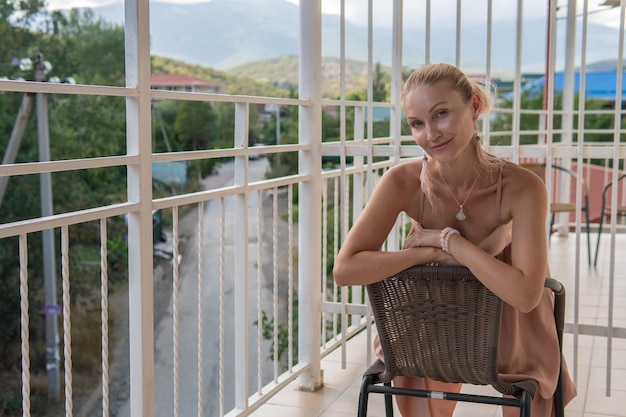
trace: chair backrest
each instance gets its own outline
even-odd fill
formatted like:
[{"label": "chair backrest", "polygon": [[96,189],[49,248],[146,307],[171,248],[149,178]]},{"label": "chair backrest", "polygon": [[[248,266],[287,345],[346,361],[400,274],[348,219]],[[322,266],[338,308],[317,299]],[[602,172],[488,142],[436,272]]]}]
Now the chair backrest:
[{"label": "chair backrest", "polygon": [[479,385],[488,385],[497,379],[497,360],[502,301],[476,279],[466,267],[443,267],[415,266],[384,280],[366,286],[369,296],[385,359],[385,372],[380,377],[382,381],[389,381],[396,376],[421,376],[445,382],[460,382]]},{"label": "chair backrest", "polygon": [[[612,181],[604,185],[602,192],[602,210],[609,207],[611,205],[612,193],[613,182]],[[626,174],[622,174],[618,176],[617,183],[618,184],[617,199],[618,202],[617,205],[619,211],[619,207],[623,206],[622,202],[625,198],[624,193],[626,193],[626,188],[622,182],[626,178]]]}]

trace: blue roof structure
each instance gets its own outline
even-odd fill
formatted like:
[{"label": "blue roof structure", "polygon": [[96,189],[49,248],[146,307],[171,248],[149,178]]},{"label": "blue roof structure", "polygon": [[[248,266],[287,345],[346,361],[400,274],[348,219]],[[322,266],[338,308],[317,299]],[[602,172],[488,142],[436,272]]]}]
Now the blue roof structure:
[{"label": "blue roof structure", "polygon": [[[615,101],[617,78],[617,73],[614,71],[598,71],[596,72],[587,72],[585,75],[585,97],[589,99],[596,99],[608,101]],[[541,77],[522,85],[521,92],[531,92],[542,93],[545,77]],[[559,92],[563,90],[564,78],[564,74],[560,72],[554,74],[554,88],[555,92]],[[580,72],[574,73],[574,84],[575,92],[578,93],[580,85]],[[624,72],[622,83],[622,99],[626,98],[626,72]],[[504,98],[512,98],[512,93],[508,93]]]}]

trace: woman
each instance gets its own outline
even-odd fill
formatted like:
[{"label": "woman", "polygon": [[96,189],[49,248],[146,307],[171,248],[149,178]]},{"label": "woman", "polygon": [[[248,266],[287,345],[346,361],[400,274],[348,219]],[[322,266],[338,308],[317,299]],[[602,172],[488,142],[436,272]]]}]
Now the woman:
[{"label": "woman", "polygon": [[[505,302],[500,343],[499,371],[504,379],[530,376],[538,380],[539,388],[532,405],[532,416],[551,416],[553,394],[556,387],[559,349],[554,326],[551,294],[544,287],[544,278],[549,275],[546,235],[547,195],[543,181],[528,170],[490,154],[481,149],[476,120],[491,109],[489,97],[481,86],[471,81],[456,67],[446,64],[431,64],[416,70],[403,87],[401,98],[405,115],[415,142],[424,149],[425,157],[395,166],[383,175],[362,213],[353,226],[335,260],[334,277],[338,285],[364,285],[380,280],[414,265],[464,265],[486,286]],[[455,402],[396,396],[397,404],[403,416],[452,416]],[[401,251],[387,252],[379,251],[401,211],[407,213],[413,225]],[[394,385],[452,391],[460,390],[460,384],[446,384],[421,378],[399,377],[394,380]],[[577,393],[565,369],[565,402],[571,400]],[[382,358],[380,346],[377,342],[377,354]],[[504,407],[505,415],[514,410]]]}]

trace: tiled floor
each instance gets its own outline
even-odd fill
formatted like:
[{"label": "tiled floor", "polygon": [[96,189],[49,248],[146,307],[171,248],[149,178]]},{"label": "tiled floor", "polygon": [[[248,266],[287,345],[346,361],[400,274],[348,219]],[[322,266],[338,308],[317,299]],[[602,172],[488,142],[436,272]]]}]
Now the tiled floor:
[{"label": "tiled floor", "polygon": [[[606,337],[578,335],[578,350],[574,349],[574,335],[569,333],[564,336],[564,351],[571,371],[575,376],[579,395],[566,407],[566,417],[626,417],[626,339],[614,337],[612,341],[610,369],[611,393],[607,397],[607,341]],[[366,367],[366,339],[363,333],[348,341],[348,358],[346,368],[341,368],[341,353],[338,349],[325,357],[322,364],[324,372],[324,388],[314,393],[298,391],[294,381],[251,415],[255,417],[347,417],[356,415],[358,394],[362,373]],[[567,290],[566,322],[573,323],[576,313],[579,318],[578,323],[607,326],[609,316],[609,280],[610,242],[608,236],[603,236],[597,268],[588,268],[586,256],[586,242],[584,237],[580,239],[581,251],[580,277],[576,285],[574,254],[576,240],[574,235],[563,237],[553,236],[551,242],[551,259],[552,275],[564,283]],[[613,326],[626,329],[626,255],[623,248],[626,243],[626,234],[619,234],[616,243],[615,280],[613,287]],[[501,416],[501,410],[495,406],[460,403],[455,412],[454,417],[478,417]],[[371,395],[369,417],[385,416],[382,395]],[[464,387],[465,391],[492,393],[488,387]],[[579,307],[575,308],[575,296],[580,300]]]}]

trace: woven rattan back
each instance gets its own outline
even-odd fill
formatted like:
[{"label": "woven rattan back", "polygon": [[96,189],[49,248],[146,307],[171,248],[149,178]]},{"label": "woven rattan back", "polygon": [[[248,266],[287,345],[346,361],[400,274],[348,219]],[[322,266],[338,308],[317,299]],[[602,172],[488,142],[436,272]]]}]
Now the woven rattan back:
[{"label": "woven rattan back", "polygon": [[466,267],[440,267],[416,266],[379,282],[367,286],[369,296],[385,359],[385,371],[379,378],[386,383],[398,375],[421,376],[445,382],[459,382],[480,385],[497,385],[500,381],[497,372],[497,360],[502,301],[478,281]]}]

